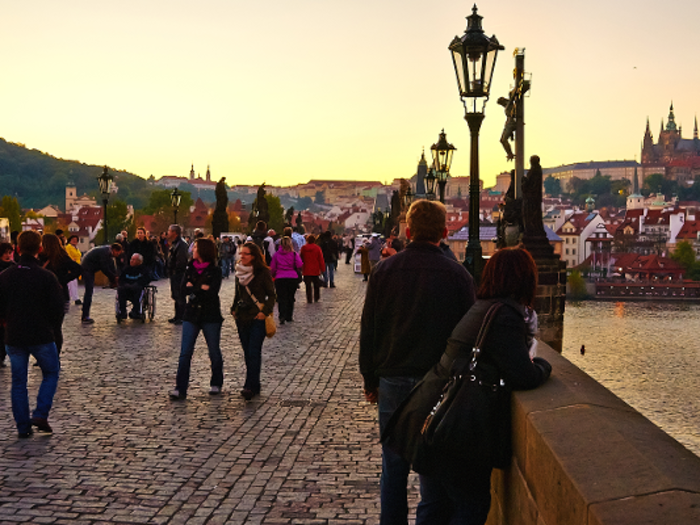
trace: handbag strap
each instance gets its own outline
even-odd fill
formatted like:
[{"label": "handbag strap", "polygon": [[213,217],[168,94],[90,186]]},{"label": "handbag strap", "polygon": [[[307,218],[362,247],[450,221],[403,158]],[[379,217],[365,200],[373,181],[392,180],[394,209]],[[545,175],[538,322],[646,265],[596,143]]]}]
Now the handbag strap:
[{"label": "handbag strap", "polygon": [[258,301],[257,297],[253,295],[248,286],[249,285],[245,285],[245,287],[250,297],[255,301],[256,305],[259,309],[262,313],[262,311],[264,304],[259,301]]},{"label": "handbag strap", "polygon": [[503,304],[502,302],[497,302],[492,304],[486,313],[476,339],[471,355],[471,359],[468,368],[469,372],[472,374],[473,380],[480,355],[481,355],[481,348],[497,313]]}]

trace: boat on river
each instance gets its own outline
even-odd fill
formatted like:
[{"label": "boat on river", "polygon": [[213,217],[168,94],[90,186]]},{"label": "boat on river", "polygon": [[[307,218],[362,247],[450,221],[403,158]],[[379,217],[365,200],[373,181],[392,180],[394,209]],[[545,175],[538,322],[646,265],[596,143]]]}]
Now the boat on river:
[{"label": "boat on river", "polygon": [[700,282],[696,281],[626,281],[596,280],[595,285],[595,299],[602,300],[661,300],[684,301],[700,302]]}]

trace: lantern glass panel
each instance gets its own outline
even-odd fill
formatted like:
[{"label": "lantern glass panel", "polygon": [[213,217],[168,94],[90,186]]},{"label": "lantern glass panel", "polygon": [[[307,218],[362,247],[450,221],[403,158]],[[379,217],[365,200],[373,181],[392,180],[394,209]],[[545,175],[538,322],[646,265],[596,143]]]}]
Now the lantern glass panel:
[{"label": "lantern glass panel", "polygon": [[461,51],[461,43],[458,42],[458,48],[452,50],[452,54],[453,62],[458,83],[458,88],[461,96],[465,96],[466,87],[467,85],[464,77],[465,65],[463,62],[463,57]]}]

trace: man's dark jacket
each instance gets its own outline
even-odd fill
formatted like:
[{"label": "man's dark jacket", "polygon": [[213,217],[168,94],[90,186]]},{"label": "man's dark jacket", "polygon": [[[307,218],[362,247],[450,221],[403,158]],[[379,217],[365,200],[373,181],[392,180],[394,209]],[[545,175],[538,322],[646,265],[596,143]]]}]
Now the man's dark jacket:
[{"label": "man's dark jacket", "polygon": [[55,275],[41,267],[38,260],[33,256],[21,255],[17,265],[11,267],[0,274],[0,317],[5,323],[5,344],[12,346],[23,347],[50,343],[55,341],[53,327],[61,324],[64,314],[64,300],[61,287]]},{"label": "man's dark jacket", "polygon": [[[186,271],[188,260],[188,244],[179,236],[171,245],[169,252],[168,263],[168,269],[171,277],[178,276],[180,280]],[[179,279],[178,281],[178,287],[179,285]]]},{"label": "man's dark jacket", "polygon": [[108,278],[110,282],[113,282],[117,276],[114,259],[112,255],[111,246],[107,245],[93,248],[84,255],[81,262],[82,268],[94,274],[98,271],[101,271]]},{"label": "man's dark jacket", "polygon": [[461,264],[445,256],[439,247],[425,242],[413,242],[402,251],[380,262],[375,268],[369,280],[361,322],[360,345],[360,370],[363,375],[366,389],[376,389],[380,377],[396,376],[407,377],[422,377],[437,362],[444,351],[450,333],[474,303],[475,295],[473,278]]}]

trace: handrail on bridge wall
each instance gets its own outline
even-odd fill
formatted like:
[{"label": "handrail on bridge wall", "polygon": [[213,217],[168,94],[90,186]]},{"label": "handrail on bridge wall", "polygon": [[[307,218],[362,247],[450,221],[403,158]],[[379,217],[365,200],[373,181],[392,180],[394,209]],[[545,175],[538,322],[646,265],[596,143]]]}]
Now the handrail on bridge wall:
[{"label": "handrail on bridge wall", "polygon": [[488,525],[700,525],[700,459],[635,410],[549,347],[539,342],[538,353],[553,365],[553,375],[546,384],[536,390],[513,393],[513,437],[514,457],[510,468],[505,471],[495,470],[492,479],[493,502]]}]

